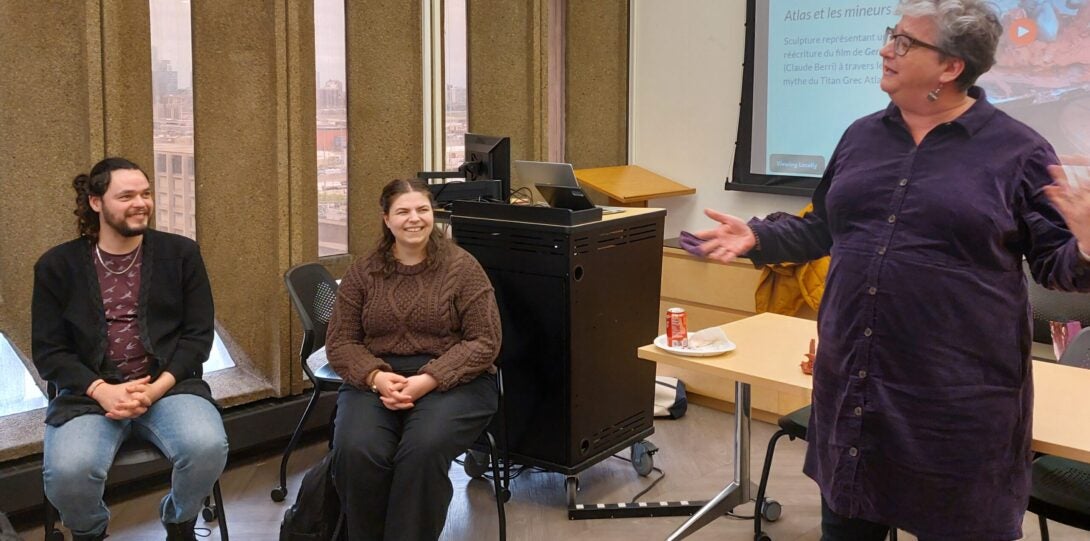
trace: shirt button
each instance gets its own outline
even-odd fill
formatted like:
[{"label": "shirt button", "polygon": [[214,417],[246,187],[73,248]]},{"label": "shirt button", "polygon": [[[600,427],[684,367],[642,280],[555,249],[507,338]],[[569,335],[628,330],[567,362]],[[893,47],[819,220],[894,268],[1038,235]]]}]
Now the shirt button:
[{"label": "shirt button", "polygon": [[897,220],[896,219],[895,215],[890,215],[887,219],[888,222],[892,224],[893,223]]},{"label": "shirt button", "polygon": [[878,248],[877,253],[880,255],[884,255],[886,252],[887,248],[885,246],[881,246],[883,247]]},{"label": "shirt button", "polygon": [[865,329],[863,334],[867,337],[870,337],[873,333],[872,329],[868,327],[868,328]]},{"label": "shirt button", "polygon": [[851,457],[856,457],[858,454],[858,449],[854,447],[850,447],[848,452]]},{"label": "shirt button", "polygon": [[908,178],[904,178],[899,181],[899,186],[906,186],[908,182]]},{"label": "shirt button", "polygon": [[867,291],[869,295],[875,295],[877,292],[877,288],[872,286],[873,287],[869,287]]},{"label": "shirt button", "polygon": [[858,377],[861,378],[866,378],[867,376],[867,371],[865,370],[859,370],[858,373]]},{"label": "shirt button", "polygon": [[854,414],[857,416],[861,416],[863,412],[862,408],[858,406],[854,408]]}]

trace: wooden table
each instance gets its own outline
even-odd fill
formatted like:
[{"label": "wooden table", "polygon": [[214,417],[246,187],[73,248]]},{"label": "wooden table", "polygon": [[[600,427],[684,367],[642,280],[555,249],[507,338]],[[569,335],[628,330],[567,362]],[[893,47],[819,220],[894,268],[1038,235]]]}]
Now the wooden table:
[{"label": "wooden table", "polygon": [[1033,435],[1032,449],[1039,452],[1090,463],[1090,402],[1084,398],[1090,388],[1090,370],[1035,360],[1033,368],[1034,390]]},{"label": "wooden table", "polygon": [[610,205],[617,206],[646,206],[649,199],[695,194],[695,188],[684,185],[635,165],[627,165],[574,170],[576,177],[583,187],[592,189],[608,196]]},{"label": "wooden table", "polygon": [[735,381],[734,449],[734,474],[731,483],[713,498],[668,537],[670,541],[684,538],[742,504],[750,501],[755,490],[750,475],[750,385],[775,388],[780,391],[809,397],[812,386],[811,377],[802,373],[798,365],[809,348],[809,340],[817,336],[815,321],[768,313],[764,313],[720,326],[737,348],[733,351],[716,357],[691,357],[672,354],[651,345],[638,348],[638,358],[688,369],[695,372],[727,378]]},{"label": "wooden table", "polygon": [[[737,347],[734,351],[716,357],[689,357],[668,353],[650,344],[637,349],[639,358],[683,368],[696,372],[735,380],[735,408],[734,477],[732,482],[672,534],[668,540],[682,539],[739,505],[750,501],[753,487],[750,477],[750,386],[755,385],[810,397],[812,378],[802,373],[799,367],[811,339],[817,336],[816,321],[765,313],[720,326]],[[1090,370],[1034,360],[1033,450],[1084,462],[1090,462],[1090,401],[1081,399],[1090,389]]]}]

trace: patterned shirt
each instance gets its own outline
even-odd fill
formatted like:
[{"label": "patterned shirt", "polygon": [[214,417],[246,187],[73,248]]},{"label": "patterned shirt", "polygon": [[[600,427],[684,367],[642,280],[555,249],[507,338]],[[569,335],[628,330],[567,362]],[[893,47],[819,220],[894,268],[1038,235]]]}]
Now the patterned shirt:
[{"label": "patterned shirt", "polygon": [[108,338],[107,358],[115,363],[125,382],[143,377],[149,373],[149,358],[142,342],[137,318],[140,286],[141,282],[142,251],[138,248],[129,254],[113,255],[96,248],[92,249],[107,324]]}]

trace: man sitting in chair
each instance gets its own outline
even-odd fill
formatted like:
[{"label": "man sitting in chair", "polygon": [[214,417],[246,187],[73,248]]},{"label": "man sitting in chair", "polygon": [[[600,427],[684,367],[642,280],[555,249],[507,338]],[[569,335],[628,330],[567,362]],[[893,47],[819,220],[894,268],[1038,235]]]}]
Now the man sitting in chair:
[{"label": "man sitting in chair", "polygon": [[33,359],[40,375],[58,392],[47,410],[43,465],[45,492],[76,540],[103,540],[110,516],[102,499],[107,473],[122,442],[133,432],[157,446],[173,464],[172,487],[159,506],[168,540],[193,540],[197,514],[225,465],[228,445],[222,421],[207,384],[202,379],[202,363],[207,359],[213,340],[213,305],[210,286],[198,246],[188,238],[148,229],[154,205],[148,179],[138,166],[122,158],[107,158],[73,180],[77,196],[78,238],[50,249],[36,263],[32,310]]}]

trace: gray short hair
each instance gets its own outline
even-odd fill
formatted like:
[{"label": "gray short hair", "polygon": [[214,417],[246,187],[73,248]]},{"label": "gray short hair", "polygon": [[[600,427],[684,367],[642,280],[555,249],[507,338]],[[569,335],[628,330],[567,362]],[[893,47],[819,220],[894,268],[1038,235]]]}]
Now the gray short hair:
[{"label": "gray short hair", "polygon": [[998,42],[1003,32],[996,7],[993,3],[983,0],[900,0],[897,10],[899,14],[914,17],[929,17],[934,20],[938,29],[938,36],[935,45],[950,54],[965,61],[965,69],[955,82],[963,91],[974,84],[977,79],[995,64],[995,56]]}]

